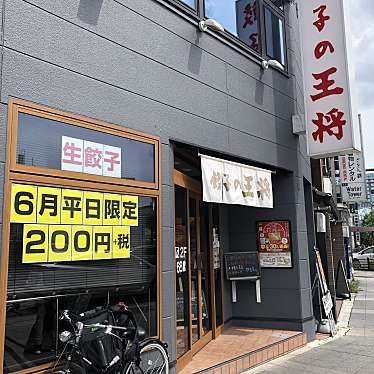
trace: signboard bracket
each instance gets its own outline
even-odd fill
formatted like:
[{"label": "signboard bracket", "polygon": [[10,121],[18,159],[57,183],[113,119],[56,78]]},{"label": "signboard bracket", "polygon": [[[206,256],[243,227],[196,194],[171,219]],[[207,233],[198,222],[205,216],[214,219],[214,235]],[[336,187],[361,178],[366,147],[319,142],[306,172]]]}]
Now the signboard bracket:
[{"label": "signboard bracket", "polygon": [[237,294],[236,285],[236,281],[232,281],[231,283],[232,289],[232,303],[236,303],[237,301]]},{"label": "signboard bracket", "polygon": [[256,278],[256,301],[257,303],[261,303],[261,282],[259,277],[257,280]]}]

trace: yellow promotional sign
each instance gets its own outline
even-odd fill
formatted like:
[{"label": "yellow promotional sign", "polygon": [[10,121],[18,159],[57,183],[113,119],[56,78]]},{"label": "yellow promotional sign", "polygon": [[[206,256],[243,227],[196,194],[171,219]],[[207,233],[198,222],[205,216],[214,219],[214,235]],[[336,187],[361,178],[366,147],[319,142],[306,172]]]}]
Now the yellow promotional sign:
[{"label": "yellow promotional sign", "polygon": [[122,225],[129,226],[138,226],[138,196],[124,195],[122,197]]},{"label": "yellow promotional sign", "polygon": [[126,226],[114,226],[113,229],[113,258],[130,258],[130,227]]},{"label": "yellow promotional sign", "polygon": [[25,223],[23,231],[23,250],[22,263],[42,263],[48,261],[48,225],[26,224]]},{"label": "yellow promotional sign", "polygon": [[93,231],[91,226],[72,226],[72,261],[91,260],[93,259]]},{"label": "yellow promotional sign", "polygon": [[88,192],[84,191],[84,208],[83,225],[102,225],[103,219],[102,215],[103,211],[102,207],[103,205],[103,194],[96,192]]},{"label": "yellow promotional sign", "polygon": [[11,194],[11,222],[18,223],[36,223],[36,214],[37,192],[37,186],[23,185],[13,184]]},{"label": "yellow promotional sign", "polygon": [[94,236],[93,245],[93,260],[106,259],[112,259],[112,226],[94,226],[93,229],[93,238]]},{"label": "yellow promotional sign", "polygon": [[131,226],[138,226],[138,206],[139,200],[137,196],[104,193],[50,187],[13,184],[11,194],[11,223],[23,223],[23,263],[32,263],[111,259],[120,259],[129,258],[131,253]]},{"label": "yellow promotional sign", "polygon": [[37,199],[38,203],[37,205],[38,209],[37,214],[37,223],[54,224],[60,224],[61,194],[61,189],[57,188],[43,187],[38,187],[38,195]]},{"label": "yellow promotional sign", "polygon": [[48,262],[71,261],[71,226],[67,225],[49,225],[49,251]]},{"label": "yellow promotional sign", "polygon": [[83,192],[78,190],[62,189],[61,204],[61,224],[73,224],[82,225],[83,221]]},{"label": "yellow promotional sign", "polygon": [[103,207],[103,224],[106,225],[121,225],[121,195],[113,194],[105,194],[104,192]]}]

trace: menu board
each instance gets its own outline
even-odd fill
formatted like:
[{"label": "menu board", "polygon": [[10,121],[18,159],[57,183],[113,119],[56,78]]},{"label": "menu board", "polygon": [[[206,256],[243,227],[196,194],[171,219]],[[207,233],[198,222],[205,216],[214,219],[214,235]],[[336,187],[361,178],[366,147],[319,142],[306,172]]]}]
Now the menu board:
[{"label": "menu board", "polygon": [[260,270],[258,254],[257,252],[234,252],[225,254],[226,276],[228,280],[244,280],[249,278],[258,277],[260,276]]},{"label": "menu board", "polygon": [[274,268],[292,268],[292,254],[291,237],[290,222],[286,220],[281,220],[277,221],[261,221],[257,222],[257,239],[260,263],[261,267]]}]

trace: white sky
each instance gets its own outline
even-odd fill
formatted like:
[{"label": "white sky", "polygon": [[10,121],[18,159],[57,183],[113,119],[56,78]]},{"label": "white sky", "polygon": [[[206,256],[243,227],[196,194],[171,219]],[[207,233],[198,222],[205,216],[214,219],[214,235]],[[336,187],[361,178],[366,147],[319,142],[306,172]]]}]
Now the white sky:
[{"label": "white sky", "polygon": [[351,12],[351,25],[353,54],[352,54],[356,75],[356,88],[358,111],[362,114],[365,158],[366,168],[374,168],[374,128],[372,124],[374,120],[374,0],[346,0],[350,2]]}]

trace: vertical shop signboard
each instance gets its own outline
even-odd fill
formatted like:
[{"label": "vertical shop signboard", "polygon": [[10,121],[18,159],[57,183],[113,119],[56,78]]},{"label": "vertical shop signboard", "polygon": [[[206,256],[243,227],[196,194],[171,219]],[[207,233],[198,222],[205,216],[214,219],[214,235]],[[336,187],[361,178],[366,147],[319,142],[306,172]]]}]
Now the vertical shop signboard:
[{"label": "vertical shop signboard", "polygon": [[303,48],[303,64],[306,119],[306,131],[309,156],[318,158],[349,153],[359,150],[359,129],[355,101],[354,84],[354,77],[350,55],[350,40],[348,0],[307,0],[298,2]]},{"label": "vertical shop signboard", "polygon": [[276,268],[292,268],[292,250],[291,239],[290,222],[286,220],[280,220],[278,221],[261,221],[257,222],[257,241],[261,267]]}]

